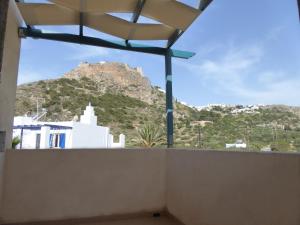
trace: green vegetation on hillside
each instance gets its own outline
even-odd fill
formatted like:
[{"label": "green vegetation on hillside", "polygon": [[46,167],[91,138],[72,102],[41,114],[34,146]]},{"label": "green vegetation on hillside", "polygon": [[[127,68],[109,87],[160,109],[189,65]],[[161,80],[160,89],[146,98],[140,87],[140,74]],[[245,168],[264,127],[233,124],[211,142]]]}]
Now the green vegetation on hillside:
[{"label": "green vegetation on hillside", "polygon": [[[188,137],[192,133],[191,137],[192,137],[188,145],[192,147],[196,146],[205,149],[224,149],[225,143],[235,143],[236,140],[242,140],[248,144],[248,150],[260,151],[264,147],[270,146],[273,151],[299,151],[300,147],[300,123],[299,116],[287,110],[274,107],[261,109],[256,113],[251,114],[243,113],[237,115],[233,115],[222,109],[215,109],[211,111],[202,110],[202,111],[193,113],[193,117],[186,120],[186,125],[182,133],[186,133]],[[191,126],[191,120],[199,120],[210,121],[213,123],[209,123],[203,127],[201,126]],[[183,129],[177,125],[177,129]],[[189,127],[193,131],[187,131]],[[183,140],[181,144],[185,144]]]},{"label": "green vegetation on hillside", "polygon": [[140,146],[142,147],[151,148],[159,146],[166,145],[166,136],[163,130],[157,125],[150,123],[143,125],[142,127],[138,129],[138,135],[136,143]]},{"label": "green vegetation on hillside", "polygon": [[[95,112],[98,117],[98,124],[110,127],[113,134],[117,135],[123,132],[126,136],[126,145],[130,147],[139,145],[134,141],[138,136],[138,130],[146,124],[155,124],[165,130],[165,105],[164,107],[165,96],[163,92],[159,91],[157,87],[152,88],[153,105],[135,98],[123,95],[122,92],[116,92],[113,87],[107,88],[105,94],[101,91],[106,84],[99,82],[95,82],[87,77],[83,77],[79,79],[73,79],[63,78],[55,80],[41,81],[25,85],[19,86],[17,92],[16,115],[33,114],[36,110],[36,99],[42,99],[42,107],[47,109],[46,117],[42,120],[51,121],[73,120],[73,117],[80,116],[88,103],[89,101],[95,108]],[[230,109],[217,107],[210,111],[206,110],[199,111],[174,101],[174,135],[175,147],[207,149],[224,149],[226,143],[233,143],[237,140],[242,140],[246,142],[249,150],[257,151],[264,147],[269,146],[275,151],[296,151],[300,149],[300,120],[298,114],[294,112],[287,107],[263,107],[256,113],[248,114],[250,113],[231,114]]]}]

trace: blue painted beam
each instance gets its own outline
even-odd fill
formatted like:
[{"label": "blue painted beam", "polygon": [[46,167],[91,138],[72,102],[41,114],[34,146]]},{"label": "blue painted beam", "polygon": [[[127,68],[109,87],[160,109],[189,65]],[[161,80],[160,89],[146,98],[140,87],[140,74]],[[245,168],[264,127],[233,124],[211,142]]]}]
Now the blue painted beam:
[{"label": "blue painted beam", "polygon": [[79,35],[82,36],[83,36],[83,14],[81,11],[79,15],[80,19],[79,30]]},{"label": "blue painted beam", "polygon": [[166,53],[165,58],[165,68],[166,88],[166,112],[167,132],[167,147],[169,148],[173,147],[173,122],[173,104],[172,85],[172,54],[170,50],[169,49]]},{"label": "blue painted beam", "polygon": [[43,127],[45,126],[50,127],[51,130],[62,130],[73,129],[72,127],[68,126],[64,126],[49,124],[40,124],[38,125],[19,125],[13,126],[13,129],[17,129],[30,130],[39,130]]},{"label": "blue painted beam", "polygon": [[[98,38],[93,37],[76,35],[72,34],[58,33],[43,33],[41,30],[24,28],[19,28],[19,36],[24,38],[29,37],[33,38],[42,39],[65,42],[95,46],[124,50],[138,52],[160,55],[166,56],[165,55],[168,49],[166,48],[150,46],[139,44],[131,43],[127,43],[124,41],[110,41]],[[192,52],[170,49],[171,57],[187,59],[192,57],[196,54]]]}]

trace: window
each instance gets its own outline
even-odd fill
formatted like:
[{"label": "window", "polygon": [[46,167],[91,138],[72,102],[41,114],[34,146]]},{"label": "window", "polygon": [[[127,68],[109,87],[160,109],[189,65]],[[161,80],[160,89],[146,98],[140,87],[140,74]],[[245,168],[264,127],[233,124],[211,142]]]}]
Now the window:
[{"label": "window", "polygon": [[57,133],[55,134],[50,134],[50,138],[49,142],[50,142],[49,144],[50,148],[65,148],[65,133]]}]

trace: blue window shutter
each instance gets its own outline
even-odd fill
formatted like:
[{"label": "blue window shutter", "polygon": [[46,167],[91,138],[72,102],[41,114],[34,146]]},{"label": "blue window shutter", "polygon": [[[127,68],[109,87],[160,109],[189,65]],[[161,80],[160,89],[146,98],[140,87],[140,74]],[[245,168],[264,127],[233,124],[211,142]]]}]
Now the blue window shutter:
[{"label": "blue window shutter", "polygon": [[53,134],[50,134],[49,143],[49,147],[52,148],[53,146]]},{"label": "blue window shutter", "polygon": [[61,133],[60,135],[59,146],[61,148],[65,148],[65,133]]}]

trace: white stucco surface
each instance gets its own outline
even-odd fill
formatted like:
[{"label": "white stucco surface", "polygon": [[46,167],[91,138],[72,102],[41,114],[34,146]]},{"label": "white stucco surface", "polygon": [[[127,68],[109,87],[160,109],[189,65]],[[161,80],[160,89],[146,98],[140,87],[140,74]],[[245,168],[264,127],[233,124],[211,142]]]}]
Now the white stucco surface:
[{"label": "white stucco surface", "polygon": [[[4,170],[4,160],[5,154],[4,152],[0,152],[0,209],[1,211],[1,206],[3,190],[3,186]],[[1,212],[0,214],[0,222],[1,220]]]},{"label": "white stucco surface", "polygon": [[16,222],[78,218],[85,218],[97,216],[121,215],[135,213],[155,212],[163,210],[165,206],[165,162],[166,152],[161,150],[109,150],[69,150],[63,151],[41,150],[6,151],[6,157],[4,191],[4,196],[0,212],[3,222]]},{"label": "white stucco surface", "polygon": [[[41,135],[40,144],[40,149],[46,149],[50,147],[49,143],[50,137],[48,136],[55,134],[65,134],[65,149],[94,148],[125,148],[125,135],[120,134],[119,138],[119,142],[113,142],[113,135],[110,134],[110,129],[107,127],[97,125],[97,117],[95,116],[93,107],[89,104],[81,117],[80,122],[72,121],[51,122],[41,121],[35,121],[32,117],[20,116],[14,118],[14,126],[19,126],[14,131],[14,136],[22,137],[22,149],[35,149],[37,144],[37,135],[40,134]],[[28,126],[42,126],[41,130],[31,129],[24,129]],[[56,126],[60,126],[60,129],[50,129],[51,125]],[[24,127],[23,132],[23,137],[21,134],[21,128],[19,127]],[[21,148],[19,144],[17,148]]]},{"label": "white stucco surface", "polygon": [[19,63],[20,47],[21,42],[18,36],[18,28],[21,23],[21,18],[19,12],[17,8],[14,0],[9,0],[9,8],[7,18],[7,23],[5,37],[3,57],[2,72],[0,83],[0,131],[6,132],[5,144],[6,148],[11,148],[12,130],[13,120],[15,105],[16,88]]},{"label": "white stucco surface", "polygon": [[300,154],[290,154],[230,152],[179,150],[172,149],[166,150],[141,149],[137,150],[123,149],[108,151],[104,149],[92,150],[83,149],[62,151],[42,150],[6,151],[5,162],[2,208],[0,214],[4,222],[15,222],[80,218],[86,218],[95,216],[104,217],[162,211],[166,210],[186,225],[300,225]]},{"label": "white stucco surface", "polygon": [[108,142],[109,128],[105,127],[97,126],[93,126],[85,124],[83,124],[75,122],[73,125],[72,138],[72,148],[82,148],[88,146],[88,148],[99,148],[98,146],[102,147],[103,148],[107,148],[108,146]]}]

